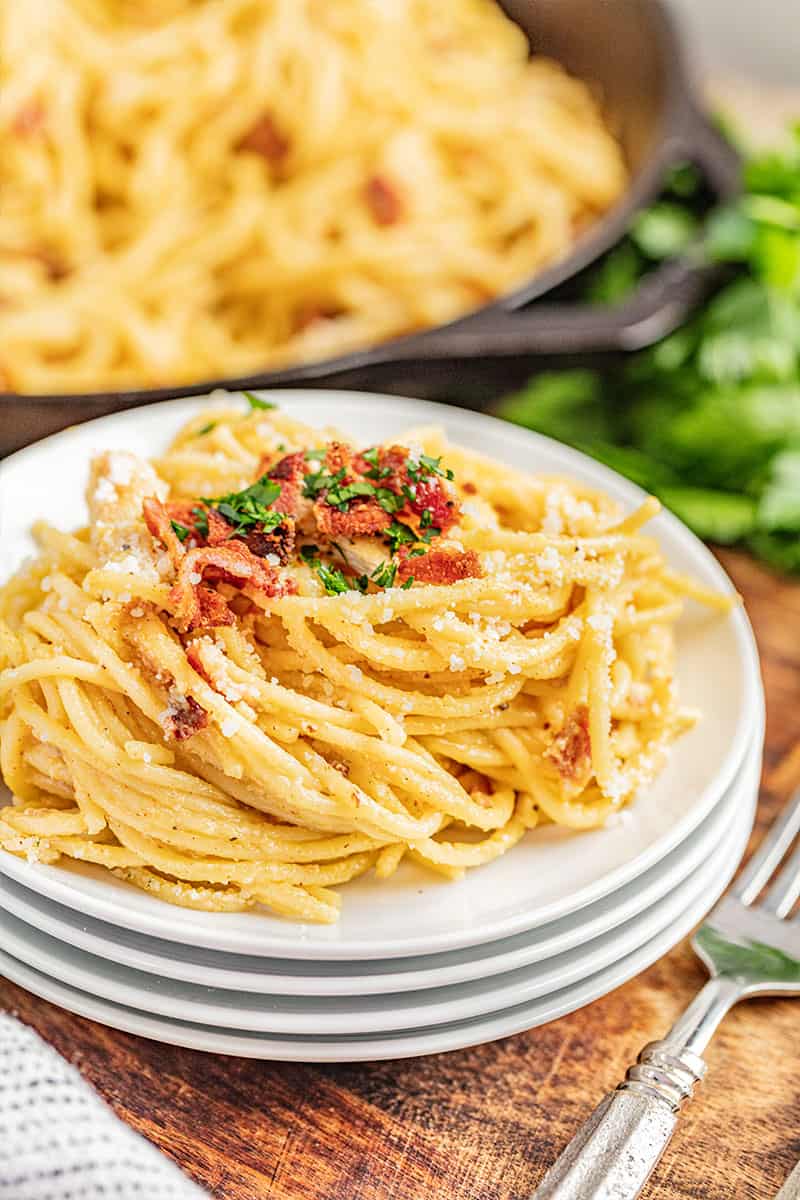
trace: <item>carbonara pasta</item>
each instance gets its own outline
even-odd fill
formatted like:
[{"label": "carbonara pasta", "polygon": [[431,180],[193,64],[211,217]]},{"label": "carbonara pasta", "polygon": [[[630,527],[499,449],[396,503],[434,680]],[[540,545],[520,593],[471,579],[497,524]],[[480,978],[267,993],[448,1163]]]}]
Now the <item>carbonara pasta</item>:
[{"label": "carbonara pasta", "polygon": [[623,156],[588,86],[543,57],[530,57],[526,38],[493,0],[114,0],[0,0],[0,390],[47,393],[155,386],[241,374],[287,362],[318,359],[448,320],[512,288],[569,249],[581,231],[614,203],[626,185]]},{"label": "carbonara pasta", "polygon": [[75,534],[36,525],[39,556],[0,589],[0,767],[15,800],[0,812],[0,847],[37,861],[77,860],[101,865],[166,901],[227,912],[261,904],[299,920],[333,921],[339,910],[336,886],[370,870],[382,881],[407,858],[452,879],[505,853],[539,823],[554,822],[578,831],[600,827],[657,774],[669,744],[694,718],[680,706],[673,682],[674,625],[687,594],[723,609],[729,604],[672,572],[642,526],[659,506],[652,499],[625,516],[608,498],[562,478],[530,477],[445,442],[435,429],[412,430],[400,445],[354,447],[331,431],[314,431],[253,396],[251,413],[232,408],[200,412],[152,464],[124,451],[103,452],[93,460],[87,494],[91,523]]}]

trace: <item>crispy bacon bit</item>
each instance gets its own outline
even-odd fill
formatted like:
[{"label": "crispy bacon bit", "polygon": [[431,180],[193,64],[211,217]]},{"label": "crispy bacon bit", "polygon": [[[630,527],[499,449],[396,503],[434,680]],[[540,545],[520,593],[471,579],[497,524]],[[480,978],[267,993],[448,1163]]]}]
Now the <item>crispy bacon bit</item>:
[{"label": "crispy bacon bit", "polygon": [[289,519],[270,531],[256,529],[245,535],[243,539],[248,547],[257,557],[264,558],[275,555],[280,565],[286,565],[293,555],[295,542],[295,525],[293,519]]},{"label": "crispy bacon bit", "polygon": [[449,497],[440,478],[435,476],[422,479],[415,486],[415,501],[408,501],[401,515],[401,519],[419,531],[424,529],[422,524],[423,514],[427,513],[428,526],[439,529],[445,535],[458,521],[460,513],[456,503]]},{"label": "crispy bacon bit", "polygon": [[581,705],[570,714],[549,748],[545,752],[545,756],[553,762],[562,778],[567,781],[575,782],[587,775],[591,767],[591,742],[589,730],[589,716],[587,706]]},{"label": "crispy bacon bit", "polygon": [[[460,520],[460,510],[457,502],[453,500],[441,476],[415,471],[416,480],[409,475],[409,450],[402,446],[377,447],[377,462],[380,475],[379,485],[405,497],[403,508],[398,511],[396,519],[410,526],[418,533],[424,533],[426,528],[436,528],[444,535]],[[353,461],[353,467],[369,478],[370,464],[360,453]],[[424,513],[426,525],[422,524]],[[390,471],[385,477],[383,471]],[[411,492],[413,499],[407,498]]]},{"label": "crispy bacon bit", "polygon": [[173,691],[169,696],[168,707],[162,719],[162,725],[167,736],[178,741],[185,741],[197,732],[208,726],[209,718],[207,711],[190,696]]},{"label": "crispy bacon bit", "polygon": [[351,447],[344,443],[334,441],[327,444],[325,452],[325,465],[328,472],[333,475],[342,470],[349,472],[353,459],[353,452]]},{"label": "crispy bacon bit", "polygon": [[234,624],[235,616],[223,596],[213,589],[201,584],[194,587],[193,610],[195,623],[188,626],[189,630],[197,628],[205,629]]},{"label": "crispy bacon bit", "polygon": [[367,180],[365,187],[365,197],[367,205],[375,222],[382,226],[389,226],[398,222],[403,214],[403,206],[401,194],[395,186],[382,175],[374,175]]},{"label": "crispy bacon bit", "polygon": [[271,114],[265,113],[248,132],[237,143],[236,149],[248,151],[259,155],[272,164],[280,164],[287,154],[290,147],[290,142],[280,130]]},{"label": "crispy bacon bit", "polygon": [[12,132],[21,137],[29,136],[40,132],[43,128],[45,122],[46,112],[44,107],[38,99],[32,99],[21,106],[15,115],[11,124]]},{"label": "crispy bacon bit", "polygon": [[350,502],[347,511],[343,512],[320,499],[314,503],[313,510],[318,532],[328,538],[369,536],[383,532],[392,523],[392,518],[373,497],[357,498]]},{"label": "crispy bacon bit", "polygon": [[218,546],[228,542],[231,538],[233,531],[231,524],[214,508],[204,508],[208,531],[207,536],[203,539],[197,538],[210,546]]},{"label": "crispy bacon bit", "polygon": [[306,470],[305,454],[302,450],[285,456],[272,466],[269,465],[269,459],[265,459],[259,464],[257,478],[266,472],[269,478],[280,485],[282,491],[270,507],[288,515],[297,521],[310,512],[310,503],[302,496],[303,481]]},{"label": "crispy bacon bit", "polygon": [[236,533],[233,526],[215,509],[211,508],[206,511],[208,527],[208,535],[205,541],[208,546],[215,547],[234,541],[243,541],[251,552],[259,558],[265,558],[270,555],[275,555],[281,565],[285,565],[290,559],[294,550],[295,534],[295,527],[293,519],[289,518],[270,531],[257,526],[245,533]]},{"label": "crispy bacon bit", "polygon": [[411,557],[406,546],[402,546],[398,553],[398,581],[403,582],[412,576],[415,581],[438,585],[450,585],[464,579],[481,577],[482,572],[479,560],[474,550],[463,551],[445,547],[432,549],[423,555]]},{"label": "crispy bacon bit", "polygon": [[[294,582],[280,577],[276,569],[254,555],[243,541],[233,540],[221,546],[209,546],[189,551],[181,562],[176,583],[170,593],[170,602],[175,611],[175,621],[180,629],[187,631],[233,622],[233,615],[221,596],[201,585],[200,579],[208,575],[211,579],[232,584],[260,608],[266,608],[268,600],[288,594],[296,589]],[[223,620],[214,619],[222,613],[220,605],[224,605],[228,618]],[[210,603],[203,593],[220,603],[204,610]]]},{"label": "crispy bacon bit", "polygon": [[173,565],[177,571],[186,551],[172,526],[172,518],[167,507],[155,497],[148,497],[143,502],[143,516],[149,532],[165,546]]},{"label": "crispy bacon bit", "polygon": [[381,472],[388,470],[391,474],[381,478],[382,485],[385,477],[388,481],[388,486],[394,486],[399,492],[401,484],[407,480],[405,473],[409,452],[407,448],[399,445],[392,445],[388,447],[381,446],[368,448],[366,452],[358,452],[353,459],[353,469],[364,476],[374,469],[369,460],[364,458],[364,453],[377,452],[377,463]]}]

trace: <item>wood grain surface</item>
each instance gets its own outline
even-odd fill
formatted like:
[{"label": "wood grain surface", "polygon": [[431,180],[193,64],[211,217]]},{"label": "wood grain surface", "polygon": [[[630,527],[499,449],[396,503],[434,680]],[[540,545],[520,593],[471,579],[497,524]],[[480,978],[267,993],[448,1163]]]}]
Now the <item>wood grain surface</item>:
[{"label": "wood grain surface", "polygon": [[[0,979],[0,1004],[31,1024],[75,1064],[121,1116],[170,1155],[215,1197],[237,1200],[523,1200],[604,1090],[615,1084],[646,1041],[662,1035],[704,977],[686,942],[650,970],[586,1009],[544,1027],[485,1046],[423,1059],[325,1067],[254,1062],[173,1048],[120,1033],[70,1015]],[[789,999],[743,1004],[727,1018],[708,1052],[709,1073],[649,1187],[648,1196],[669,1200],[688,1197],[719,1200],[772,1197],[800,1154],[800,1005]],[[724,554],[723,560],[744,596],[759,641],[767,694],[767,746],[758,825],[761,831],[794,785],[800,784],[800,584],[779,580],[740,554]]]}]

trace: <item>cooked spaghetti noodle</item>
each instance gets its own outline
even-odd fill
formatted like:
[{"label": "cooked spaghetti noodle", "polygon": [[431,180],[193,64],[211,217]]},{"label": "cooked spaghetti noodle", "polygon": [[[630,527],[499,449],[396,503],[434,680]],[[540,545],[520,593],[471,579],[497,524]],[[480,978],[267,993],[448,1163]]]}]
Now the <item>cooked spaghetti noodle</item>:
[{"label": "cooked spaghetti noodle", "polygon": [[543,57],[530,57],[525,37],[491,0],[162,0],[0,0],[0,389],[28,392],[88,391],[235,376],[272,365],[324,357],[445,321],[508,290],[567,251],[581,231],[616,200],[625,186],[624,158],[588,86]]},{"label": "cooked spaghetti noodle", "polygon": [[409,858],[452,879],[503,854],[539,823],[552,821],[578,831],[600,827],[657,774],[669,744],[693,719],[678,703],[673,680],[674,627],[686,595],[725,609],[729,603],[674,573],[641,527],[659,506],[650,499],[627,517],[605,496],[562,478],[530,477],[445,442],[435,429],[416,430],[401,445],[354,449],[333,435],[306,428],[280,411],[201,411],[152,465],[124,452],[102,453],[91,464],[88,527],[74,534],[36,525],[39,555],[0,589],[0,765],[15,802],[0,811],[0,847],[49,864],[63,858],[99,864],[166,901],[226,912],[260,904],[300,920],[333,921],[340,905],[334,886],[371,870],[379,881]]}]

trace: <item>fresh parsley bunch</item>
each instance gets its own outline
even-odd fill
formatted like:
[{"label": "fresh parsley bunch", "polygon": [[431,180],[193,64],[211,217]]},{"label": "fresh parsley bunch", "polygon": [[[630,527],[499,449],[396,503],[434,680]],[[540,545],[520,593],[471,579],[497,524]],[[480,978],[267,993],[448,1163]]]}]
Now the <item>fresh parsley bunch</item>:
[{"label": "fresh parsley bunch", "polygon": [[731,275],[712,300],[682,328],[652,348],[632,356],[620,372],[577,370],[539,375],[519,393],[499,403],[501,416],[581,448],[655,494],[703,538],[720,543],[744,543],[771,565],[800,573],[800,124],[785,149],[751,156],[743,167],[743,194],[730,205],[702,213],[702,182],[690,166],[674,171],[658,204],[639,215],[627,239],[607,257],[587,284],[589,299],[612,304],[625,296],[657,261],[689,250],[710,262],[729,264]]}]

